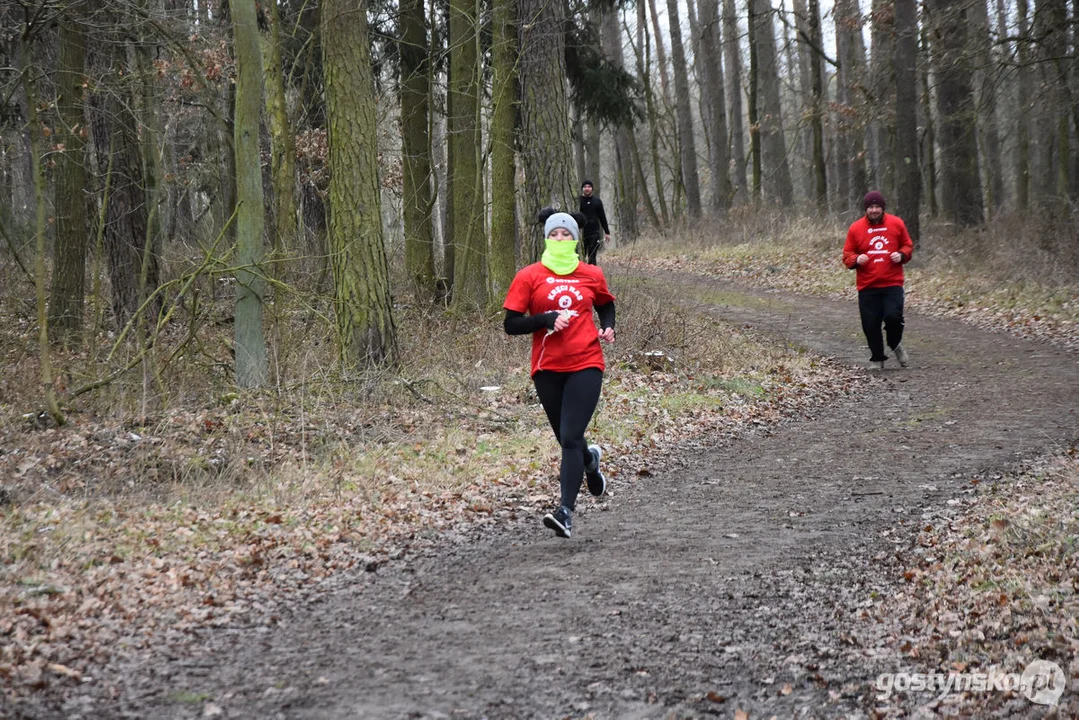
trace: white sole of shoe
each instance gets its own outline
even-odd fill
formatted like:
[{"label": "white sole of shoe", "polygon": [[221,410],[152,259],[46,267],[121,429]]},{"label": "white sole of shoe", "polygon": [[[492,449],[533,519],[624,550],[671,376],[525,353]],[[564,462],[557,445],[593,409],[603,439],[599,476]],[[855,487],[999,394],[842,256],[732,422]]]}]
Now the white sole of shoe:
[{"label": "white sole of shoe", "polygon": [[[606,482],[605,477],[602,472],[598,472],[599,477],[600,479],[601,487],[599,492],[594,492],[590,484],[589,485],[589,492],[594,496],[598,497],[603,495],[606,491]],[[588,446],[588,450],[595,453],[597,466],[597,471],[604,452],[600,446],[594,444]],[[586,473],[586,485],[587,481],[587,470]]]},{"label": "white sole of shoe", "polygon": [[543,524],[550,529],[554,530],[557,536],[568,539],[571,537],[571,532],[550,513],[549,513],[543,517]]}]

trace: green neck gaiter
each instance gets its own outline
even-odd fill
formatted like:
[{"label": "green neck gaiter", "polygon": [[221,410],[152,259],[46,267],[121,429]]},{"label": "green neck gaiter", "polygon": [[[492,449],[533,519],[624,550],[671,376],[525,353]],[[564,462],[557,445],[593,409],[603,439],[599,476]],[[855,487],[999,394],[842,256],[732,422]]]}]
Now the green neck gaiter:
[{"label": "green neck gaiter", "polygon": [[540,260],[543,265],[555,273],[561,275],[569,275],[575,270],[579,263],[579,259],[576,251],[577,241],[573,240],[554,240],[549,238],[545,240],[546,248]]}]

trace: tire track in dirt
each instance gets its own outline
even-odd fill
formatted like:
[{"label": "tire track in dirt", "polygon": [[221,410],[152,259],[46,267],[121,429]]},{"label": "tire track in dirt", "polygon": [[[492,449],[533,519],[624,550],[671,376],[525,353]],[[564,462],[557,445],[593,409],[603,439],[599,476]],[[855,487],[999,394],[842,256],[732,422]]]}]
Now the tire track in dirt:
[{"label": "tire track in dirt", "polygon": [[[615,485],[616,496],[580,515],[572,541],[557,540],[533,518],[479,540],[346,579],[298,602],[276,627],[206,630],[190,648],[162,649],[149,665],[122,665],[121,699],[85,706],[87,716],[198,717],[204,706],[175,700],[177,690],[209,694],[228,718],[546,718],[563,717],[642,718],[730,716],[737,706],[753,713],[833,717],[864,713],[872,707],[872,666],[849,641],[852,608],[871,591],[891,583],[885,558],[939,506],[976,476],[1007,468],[1020,459],[1073,443],[1079,435],[1079,355],[942,320],[909,316],[906,327],[912,368],[887,370],[861,395],[822,411],[817,418],[786,422],[683,458],[655,476]],[[724,287],[730,302],[702,308],[722,318],[845,362],[859,364],[866,358],[854,304]],[[78,717],[80,704],[73,700],[65,714]],[[716,290],[716,284],[701,279],[696,287]],[[679,294],[693,295],[692,280]]]}]

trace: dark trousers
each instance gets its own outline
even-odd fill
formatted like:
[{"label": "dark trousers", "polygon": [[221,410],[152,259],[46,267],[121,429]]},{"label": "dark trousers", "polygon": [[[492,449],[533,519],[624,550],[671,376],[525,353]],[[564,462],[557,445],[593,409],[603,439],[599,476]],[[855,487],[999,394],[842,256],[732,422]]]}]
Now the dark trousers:
[{"label": "dark trousers", "polygon": [[904,302],[904,291],[902,285],[882,288],[866,288],[858,292],[859,308],[862,326],[871,354],[870,362],[881,362],[887,359],[884,350],[884,337],[882,337],[882,322],[888,346],[893,349],[901,343],[904,326],[903,312]]},{"label": "dark trousers", "polygon": [[585,257],[583,258],[586,263],[593,265],[597,265],[597,256],[599,249],[602,244],[603,238],[603,234],[585,234],[583,240],[583,245]]},{"label": "dark trousers", "polygon": [[574,372],[539,371],[533,377],[538,396],[562,449],[560,474],[561,504],[570,509],[574,509],[583,479],[585,464],[591,461],[584,434],[597,406],[602,383],[603,372],[597,368],[589,368]]}]

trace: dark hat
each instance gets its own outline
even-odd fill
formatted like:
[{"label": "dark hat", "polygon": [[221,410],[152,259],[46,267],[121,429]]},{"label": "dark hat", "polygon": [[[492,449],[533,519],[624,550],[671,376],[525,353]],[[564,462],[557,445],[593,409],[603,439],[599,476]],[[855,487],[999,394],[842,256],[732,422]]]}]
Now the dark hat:
[{"label": "dark hat", "polygon": [[588,179],[586,179],[582,181],[581,185],[582,189],[585,185],[589,185],[594,186],[593,182]]},{"label": "dark hat", "polygon": [[864,196],[863,207],[865,209],[872,205],[878,205],[883,209],[886,207],[885,198],[879,191],[871,191]]}]

